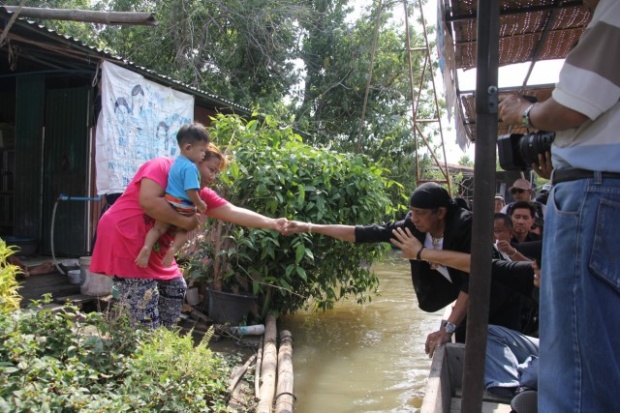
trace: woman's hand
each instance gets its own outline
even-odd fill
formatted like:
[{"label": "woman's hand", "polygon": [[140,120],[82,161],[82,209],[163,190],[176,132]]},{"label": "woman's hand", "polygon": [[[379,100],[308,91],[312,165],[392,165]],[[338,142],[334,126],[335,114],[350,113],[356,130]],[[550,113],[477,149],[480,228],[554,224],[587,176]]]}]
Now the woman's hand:
[{"label": "woman's hand", "polygon": [[307,222],[297,221],[292,220],[287,222],[286,226],[282,234],[287,236],[299,233],[308,232],[312,224]]},{"label": "woman's hand", "polygon": [[277,231],[282,235],[286,235],[285,232],[287,225],[289,222],[287,218],[283,217],[282,218],[278,218],[273,220],[274,221],[274,225],[273,229]]},{"label": "woman's hand", "polygon": [[197,227],[199,222],[197,214],[190,216],[185,216],[178,213],[164,198],[164,188],[154,181],[148,178],[144,178],[140,182],[139,203],[144,212],[152,218],[180,228],[186,231],[190,231]]},{"label": "woman's hand", "polygon": [[398,228],[392,231],[393,235],[397,238],[389,240],[397,247],[402,251],[403,258],[412,259],[410,260],[417,259],[417,255],[420,250],[422,246],[421,242],[414,236],[408,228]]}]

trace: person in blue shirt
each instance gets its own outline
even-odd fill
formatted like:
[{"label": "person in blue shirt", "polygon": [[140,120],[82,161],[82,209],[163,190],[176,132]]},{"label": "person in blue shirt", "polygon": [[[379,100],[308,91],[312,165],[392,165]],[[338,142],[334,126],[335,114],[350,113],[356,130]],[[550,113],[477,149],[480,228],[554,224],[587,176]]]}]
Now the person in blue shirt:
[{"label": "person in blue shirt", "polygon": [[[180,152],[169,172],[165,198],[178,212],[184,215],[194,215],[197,211],[204,213],[207,207],[204,201],[199,198],[200,182],[200,175],[197,165],[203,159],[210,140],[207,132],[202,125],[196,123],[182,126],[177,135],[177,140]],[[158,239],[168,231],[170,225],[161,221],[156,221],[155,225],[150,229],[145,237],[144,245],[135,260],[136,264],[141,267],[147,267],[151,252]],[[175,237],[163,260],[163,266],[171,266],[176,253],[187,240],[187,232],[177,227]]]}]

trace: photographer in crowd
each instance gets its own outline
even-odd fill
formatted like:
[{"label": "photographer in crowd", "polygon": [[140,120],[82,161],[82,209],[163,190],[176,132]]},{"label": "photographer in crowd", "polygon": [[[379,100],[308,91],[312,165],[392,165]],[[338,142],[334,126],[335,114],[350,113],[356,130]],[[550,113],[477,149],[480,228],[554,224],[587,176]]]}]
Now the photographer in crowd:
[{"label": "photographer in crowd", "polygon": [[595,9],[592,19],[577,44],[567,56],[551,98],[541,103],[531,103],[517,96],[504,97],[499,103],[499,116],[506,124],[521,124],[531,129],[556,132],[551,151],[554,168],[551,178],[554,186],[549,195],[545,225],[541,293],[539,411],[549,413],[574,411],[603,412],[617,411],[620,370],[620,267],[617,262],[620,251],[617,235],[620,230],[620,91],[620,2],[613,0],[587,1],[583,4]]}]

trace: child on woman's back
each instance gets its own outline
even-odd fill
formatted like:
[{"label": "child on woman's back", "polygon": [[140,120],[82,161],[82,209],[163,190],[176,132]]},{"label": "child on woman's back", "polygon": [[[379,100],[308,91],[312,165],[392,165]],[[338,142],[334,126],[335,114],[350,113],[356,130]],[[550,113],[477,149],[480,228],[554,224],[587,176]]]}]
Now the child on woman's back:
[{"label": "child on woman's back", "polygon": [[[203,160],[209,141],[204,134],[199,134],[189,125],[184,125],[177,134],[177,140],[180,150],[180,154],[176,159],[169,172],[165,198],[179,213],[186,215],[196,214],[196,210],[205,213],[207,204],[199,198],[200,182],[200,175],[197,164]],[[157,220],[153,227],[147,233],[144,244],[135,261],[138,266],[147,267],[151,252],[156,242],[169,229],[169,224]],[[171,266],[176,253],[187,240],[187,232],[177,228],[174,240],[163,259],[163,266]]]}]

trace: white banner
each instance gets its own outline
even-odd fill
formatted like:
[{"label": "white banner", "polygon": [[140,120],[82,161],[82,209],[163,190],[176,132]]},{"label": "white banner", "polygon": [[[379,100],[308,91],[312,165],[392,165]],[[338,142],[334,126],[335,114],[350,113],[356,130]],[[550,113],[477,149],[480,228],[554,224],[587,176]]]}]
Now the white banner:
[{"label": "white banner", "polygon": [[101,82],[102,106],[97,125],[96,148],[96,159],[97,191],[98,195],[123,192],[139,167],[147,160],[161,156],[178,156],[178,147],[175,136],[182,125],[193,122],[194,106],[194,97],[148,80],[136,73],[105,61],[102,65],[102,78]]}]

